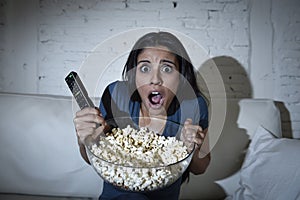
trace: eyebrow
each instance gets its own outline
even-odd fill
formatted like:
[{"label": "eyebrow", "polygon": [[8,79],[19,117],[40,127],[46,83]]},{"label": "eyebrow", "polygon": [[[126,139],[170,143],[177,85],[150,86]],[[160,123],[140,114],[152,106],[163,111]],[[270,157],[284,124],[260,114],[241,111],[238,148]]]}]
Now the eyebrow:
[{"label": "eyebrow", "polygon": [[[163,59],[159,62],[162,63],[169,63],[174,65],[175,66],[177,65],[173,62],[169,60]],[[137,63],[139,64],[140,63],[146,62],[144,63],[150,63],[150,61],[148,60],[141,60]]]},{"label": "eyebrow", "polygon": [[169,60],[163,59],[162,59],[160,63],[164,63],[164,62],[172,64],[175,66],[177,65],[173,62]]},{"label": "eyebrow", "polygon": [[150,63],[150,61],[148,60],[140,60],[137,64],[145,62],[148,63]]}]

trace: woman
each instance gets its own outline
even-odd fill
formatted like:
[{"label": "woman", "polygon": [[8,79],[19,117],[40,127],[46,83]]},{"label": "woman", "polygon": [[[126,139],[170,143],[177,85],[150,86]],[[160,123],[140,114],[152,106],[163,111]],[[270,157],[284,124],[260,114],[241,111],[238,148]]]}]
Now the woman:
[{"label": "woman", "polygon": [[[206,103],[197,86],[194,70],[187,53],[180,41],[173,34],[166,32],[160,32],[156,33],[152,32],[145,35],[138,40],[131,51],[123,70],[123,81],[116,81],[108,85],[102,96],[99,109],[93,108],[86,108],[77,112],[74,121],[79,144],[82,157],[89,163],[84,147],[84,139],[91,134],[99,134],[106,126],[106,120],[122,116],[130,116],[136,119],[139,126],[150,126],[160,134],[167,136],[173,136],[167,134],[172,134],[161,127],[167,127],[170,121],[176,122],[184,125],[183,134],[183,141],[189,144],[196,144],[197,148],[192,159],[191,163],[183,177],[170,186],[158,191],[141,193],[136,193],[120,190],[108,183],[104,182],[103,192],[99,199],[178,199],[180,190],[180,186],[190,172],[194,174],[203,174],[210,162],[210,156],[208,147],[201,146],[207,133],[208,123],[208,111]],[[151,118],[158,118],[162,120],[151,120]],[[98,128],[97,124],[103,125]],[[202,155],[200,157],[200,146]]]}]

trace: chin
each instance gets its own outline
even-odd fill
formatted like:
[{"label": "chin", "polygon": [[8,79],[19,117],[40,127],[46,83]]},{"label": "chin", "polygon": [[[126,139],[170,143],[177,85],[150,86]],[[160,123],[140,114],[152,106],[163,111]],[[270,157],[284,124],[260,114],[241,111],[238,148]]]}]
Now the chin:
[{"label": "chin", "polygon": [[149,115],[166,115],[167,113],[167,111],[164,106],[162,106],[158,108],[153,107],[149,106],[148,109]]}]

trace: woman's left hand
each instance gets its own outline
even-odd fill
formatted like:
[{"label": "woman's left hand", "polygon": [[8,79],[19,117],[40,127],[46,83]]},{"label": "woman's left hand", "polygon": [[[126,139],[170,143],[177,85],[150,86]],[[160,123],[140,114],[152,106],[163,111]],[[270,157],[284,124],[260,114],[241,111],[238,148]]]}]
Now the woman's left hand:
[{"label": "woman's left hand", "polygon": [[196,147],[200,148],[203,143],[204,139],[206,134],[204,133],[202,128],[198,125],[193,125],[192,119],[188,118],[185,122],[184,125],[182,132],[181,139],[187,146],[189,149],[190,150],[192,149],[194,144],[196,144]]},{"label": "woman's left hand", "polygon": [[194,125],[192,124],[192,120],[188,118],[185,122],[182,131],[181,139],[187,146],[189,150],[192,150],[196,143],[196,147],[194,155],[189,167],[189,171],[196,175],[199,174],[203,174],[206,170],[210,162],[210,158],[209,147],[207,138],[205,138],[207,133],[208,129],[203,130],[199,125]]}]

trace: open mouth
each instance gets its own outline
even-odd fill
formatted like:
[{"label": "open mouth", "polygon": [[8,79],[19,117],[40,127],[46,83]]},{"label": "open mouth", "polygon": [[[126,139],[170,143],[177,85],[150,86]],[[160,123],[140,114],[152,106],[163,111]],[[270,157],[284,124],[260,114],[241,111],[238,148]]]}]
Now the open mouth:
[{"label": "open mouth", "polygon": [[161,105],[163,102],[163,97],[161,93],[156,91],[152,92],[151,92],[148,97],[149,100],[151,104],[156,105]]}]

